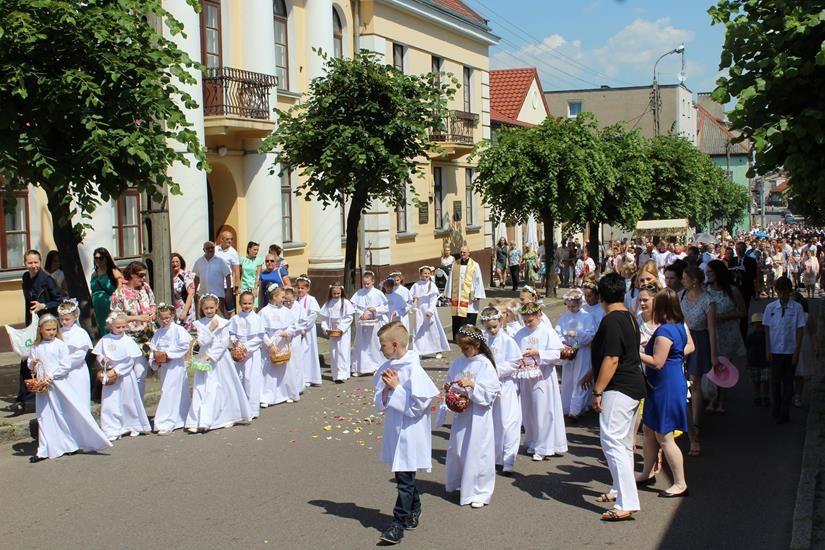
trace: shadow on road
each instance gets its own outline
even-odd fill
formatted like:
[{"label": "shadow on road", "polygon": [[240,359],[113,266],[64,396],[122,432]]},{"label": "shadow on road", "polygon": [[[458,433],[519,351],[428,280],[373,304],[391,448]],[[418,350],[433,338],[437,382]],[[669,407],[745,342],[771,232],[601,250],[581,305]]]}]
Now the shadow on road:
[{"label": "shadow on road", "polygon": [[353,519],[358,521],[364,527],[379,530],[383,530],[389,525],[392,520],[391,516],[381,513],[379,509],[362,507],[352,502],[340,503],[327,500],[311,500],[307,503],[324,509],[326,514],[346,519]]}]

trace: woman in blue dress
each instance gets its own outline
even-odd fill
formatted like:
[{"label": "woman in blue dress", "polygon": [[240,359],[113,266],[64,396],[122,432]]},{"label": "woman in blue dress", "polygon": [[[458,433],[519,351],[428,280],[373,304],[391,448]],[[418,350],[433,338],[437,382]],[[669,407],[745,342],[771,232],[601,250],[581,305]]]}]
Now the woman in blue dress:
[{"label": "woman in blue dress", "polygon": [[643,414],[644,436],[644,468],[637,482],[648,485],[655,481],[654,469],[657,464],[657,451],[661,448],[673,475],[673,484],[658,496],[667,498],[687,496],[688,491],[684,473],[682,453],[675,440],[676,431],[686,432],[689,428],[686,402],[687,386],[684,370],[685,356],[693,352],[695,348],[685,323],[676,291],[666,288],[656,293],[653,304],[653,317],[658,326],[648,342],[641,356],[648,385]]},{"label": "woman in blue dress", "polygon": [[269,291],[267,290],[270,285],[274,283],[283,288],[288,287],[288,278],[285,268],[279,265],[278,260],[274,254],[269,254],[265,257],[264,268],[260,274],[259,297],[258,304],[261,309],[268,304]]}]

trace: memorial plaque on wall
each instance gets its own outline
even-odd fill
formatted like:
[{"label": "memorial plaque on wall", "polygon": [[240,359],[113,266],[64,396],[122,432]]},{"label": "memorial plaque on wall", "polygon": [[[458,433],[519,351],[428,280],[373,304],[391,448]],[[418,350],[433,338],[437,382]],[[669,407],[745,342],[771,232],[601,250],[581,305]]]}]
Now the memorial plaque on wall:
[{"label": "memorial plaque on wall", "polygon": [[428,224],[429,220],[429,207],[428,203],[423,202],[419,204],[418,213],[418,221],[419,225],[424,225]]}]

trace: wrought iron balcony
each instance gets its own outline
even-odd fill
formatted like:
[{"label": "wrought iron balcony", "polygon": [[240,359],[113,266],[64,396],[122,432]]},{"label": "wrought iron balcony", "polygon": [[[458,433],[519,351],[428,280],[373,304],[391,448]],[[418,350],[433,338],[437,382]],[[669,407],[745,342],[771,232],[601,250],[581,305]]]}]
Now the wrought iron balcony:
[{"label": "wrought iron balcony", "polygon": [[227,67],[215,67],[207,69],[203,79],[203,94],[204,116],[235,117],[263,120],[270,120],[272,110],[270,106],[270,90],[278,85],[276,76]]},{"label": "wrought iron balcony", "polygon": [[430,132],[430,139],[434,142],[448,143],[471,146],[474,144],[473,132],[479,121],[479,115],[474,113],[452,110],[445,121],[446,131],[439,130]]}]

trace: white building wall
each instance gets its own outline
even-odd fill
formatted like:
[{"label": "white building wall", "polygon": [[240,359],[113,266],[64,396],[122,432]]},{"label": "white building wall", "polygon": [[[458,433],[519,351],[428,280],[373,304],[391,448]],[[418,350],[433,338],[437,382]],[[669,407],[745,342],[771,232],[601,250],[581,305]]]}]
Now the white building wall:
[{"label": "white building wall", "polygon": [[542,95],[535,79],[533,80],[517,118],[519,121],[537,125],[542,123],[547,116]]}]

